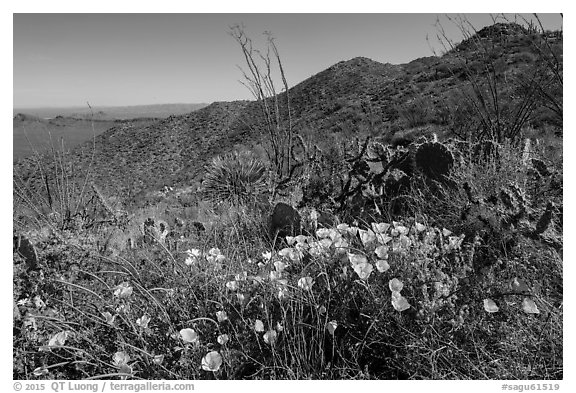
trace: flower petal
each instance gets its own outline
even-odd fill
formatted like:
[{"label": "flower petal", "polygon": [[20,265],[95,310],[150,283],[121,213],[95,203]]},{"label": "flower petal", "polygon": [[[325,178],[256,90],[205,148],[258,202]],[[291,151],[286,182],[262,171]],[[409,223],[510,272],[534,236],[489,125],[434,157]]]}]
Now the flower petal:
[{"label": "flower petal", "polygon": [[540,312],[538,308],[533,300],[527,297],[523,299],[522,306],[523,310],[525,313],[534,314],[540,314]]}]

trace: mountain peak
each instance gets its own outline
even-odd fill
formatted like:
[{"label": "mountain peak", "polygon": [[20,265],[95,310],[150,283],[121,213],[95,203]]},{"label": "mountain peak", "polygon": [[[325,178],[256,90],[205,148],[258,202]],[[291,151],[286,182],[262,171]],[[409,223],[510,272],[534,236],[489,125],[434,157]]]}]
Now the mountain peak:
[{"label": "mountain peak", "polygon": [[333,65],[335,66],[332,67],[352,67],[367,66],[382,65],[382,63],[376,61],[366,57],[360,56],[347,60],[344,60],[339,62]]},{"label": "mountain peak", "polygon": [[481,38],[498,37],[504,35],[512,35],[520,33],[525,33],[526,29],[520,25],[516,23],[497,23],[485,27],[476,33],[477,36]]},{"label": "mountain peak", "polygon": [[527,34],[527,29],[519,24],[510,22],[511,23],[497,23],[483,28],[478,31],[470,31],[470,36],[456,45],[455,50],[460,51],[473,50],[477,47],[479,43],[490,43],[500,45],[504,45],[515,37],[523,36]]}]

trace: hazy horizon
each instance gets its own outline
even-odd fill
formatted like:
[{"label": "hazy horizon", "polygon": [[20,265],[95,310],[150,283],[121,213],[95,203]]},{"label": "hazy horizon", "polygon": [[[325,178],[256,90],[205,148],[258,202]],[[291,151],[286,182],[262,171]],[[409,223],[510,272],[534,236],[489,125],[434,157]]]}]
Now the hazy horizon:
[{"label": "hazy horizon", "polygon": [[[178,105],[208,105],[213,102],[167,102],[165,103],[150,104],[122,105],[91,105],[92,108],[110,108],[133,107],[156,106],[167,105],[165,106]],[[65,105],[63,106],[14,106],[12,110],[25,109],[59,109],[63,108],[68,109],[88,109],[88,105]]]},{"label": "hazy horizon", "polygon": [[[384,63],[401,64],[433,54],[431,46],[438,50],[442,49],[437,42],[435,22],[439,17],[450,39],[458,41],[462,38],[455,27],[441,14],[13,14],[13,108],[24,109],[86,107],[88,101],[92,107],[108,107],[173,104],[194,104],[253,99],[246,87],[241,84],[242,74],[238,68],[244,61],[240,47],[228,33],[230,25],[243,24],[246,32],[253,40],[256,48],[264,49],[263,31],[271,31],[276,40],[290,88],[340,61],[362,56]],[[490,14],[464,14],[478,30],[493,23]],[[558,14],[540,14],[544,27],[551,30],[561,28],[563,18]]]}]

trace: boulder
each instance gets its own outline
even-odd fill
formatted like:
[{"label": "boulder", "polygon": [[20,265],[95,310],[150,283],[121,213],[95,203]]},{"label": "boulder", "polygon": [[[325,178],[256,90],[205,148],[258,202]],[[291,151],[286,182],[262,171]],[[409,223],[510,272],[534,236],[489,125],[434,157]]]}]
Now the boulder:
[{"label": "boulder", "polygon": [[269,232],[270,238],[274,241],[278,238],[284,238],[287,236],[295,236],[301,234],[301,217],[297,210],[285,203],[279,202],[275,207],[269,219]]}]

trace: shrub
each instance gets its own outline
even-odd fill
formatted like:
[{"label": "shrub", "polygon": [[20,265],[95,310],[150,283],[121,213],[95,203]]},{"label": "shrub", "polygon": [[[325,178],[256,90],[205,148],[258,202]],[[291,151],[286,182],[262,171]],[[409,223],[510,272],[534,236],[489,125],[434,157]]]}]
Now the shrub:
[{"label": "shrub", "polygon": [[[467,151],[461,151],[448,178],[450,187],[439,185],[432,186],[414,178],[410,199],[413,203],[413,210],[437,224],[465,234],[470,239],[479,236],[483,242],[476,257],[477,264],[494,263],[500,258],[505,258],[516,252],[524,237],[547,242],[551,240],[555,247],[562,247],[559,235],[562,231],[560,219],[552,219],[552,216],[561,217],[561,210],[547,205],[549,201],[561,206],[562,202],[558,189],[558,182],[554,182],[555,177],[548,171],[548,176],[541,176],[538,170],[546,169],[538,159],[527,160],[534,152],[527,151],[525,146],[517,146],[507,143],[501,145],[488,142],[471,146]],[[539,222],[543,223],[541,227],[552,230],[550,240],[540,237]]]},{"label": "shrub", "polygon": [[260,200],[266,195],[267,189],[267,171],[263,163],[249,152],[234,152],[234,153],[216,157],[207,168],[203,184],[203,194],[209,199],[218,204],[219,203],[225,202],[235,206],[251,204]]}]

